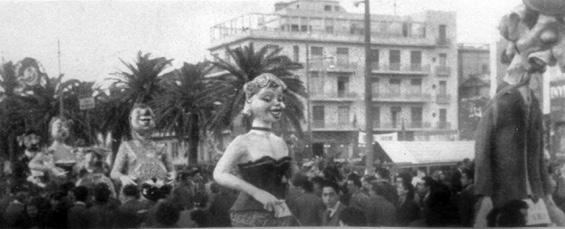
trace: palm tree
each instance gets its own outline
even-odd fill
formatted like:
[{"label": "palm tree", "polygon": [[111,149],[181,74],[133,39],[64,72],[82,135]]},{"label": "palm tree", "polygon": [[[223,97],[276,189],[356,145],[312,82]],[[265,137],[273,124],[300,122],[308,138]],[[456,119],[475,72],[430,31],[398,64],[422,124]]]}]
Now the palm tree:
[{"label": "palm tree", "polygon": [[158,117],[157,122],[157,126],[162,130],[168,132],[174,132],[181,142],[188,136],[189,151],[188,163],[192,164],[197,163],[198,157],[198,147],[200,140],[200,136],[204,135],[207,122],[207,117],[210,117],[212,111],[216,100],[213,96],[214,92],[221,89],[221,84],[215,84],[205,77],[211,69],[209,62],[202,62],[195,64],[184,63],[183,67],[170,75],[163,83],[167,90],[155,98],[153,102]]},{"label": "palm tree", "polygon": [[103,132],[100,124],[102,120],[101,120],[99,115],[90,115],[93,114],[97,114],[96,106],[93,110],[80,110],[79,98],[95,97],[95,103],[97,97],[103,95],[103,93],[99,87],[95,87],[95,82],[91,81],[78,81],[66,88],[66,94],[65,99],[68,96],[73,99],[67,100],[64,100],[69,102],[64,106],[68,110],[72,110],[77,112],[69,113],[69,118],[74,121],[72,128],[73,135],[78,139],[81,139],[85,141],[86,145],[92,145],[97,143],[96,135]]},{"label": "palm tree", "polygon": [[129,113],[135,103],[148,103],[161,92],[162,94],[163,89],[160,81],[167,67],[171,64],[172,60],[162,57],[152,58],[150,53],[144,54],[140,51],[134,64],[130,64],[120,60],[128,70],[112,74],[117,77],[110,78],[113,82],[110,88],[110,94],[102,104],[104,111],[104,121],[101,126],[105,131],[111,133],[113,143],[112,148],[113,154],[117,153],[118,148],[123,138],[130,139]]},{"label": "palm tree", "polygon": [[10,161],[13,162],[15,158],[16,144],[16,136],[24,132],[25,126],[23,119],[22,113],[18,112],[21,107],[21,97],[16,93],[16,89],[19,85],[15,70],[15,65],[10,61],[2,65],[0,69],[0,145],[0,149],[4,154],[8,154]]},{"label": "palm tree", "polygon": [[[283,118],[278,129],[285,132],[289,126],[284,124],[289,122],[300,137],[303,134],[300,122],[304,117],[304,106],[300,98],[307,96],[303,82],[294,75],[293,71],[301,69],[302,65],[300,63],[294,62],[287,56],[281,55],[282,47],[273,48],[265,45],[256,52],[253,43],[246,46],[226,50],[232,62],[216,57],[213,64],[220,69],[226,71],[230,74],[217,77],[229,85],[229,89],[218,93],[224,93],[224,98],[229,98],[221,108],[215,115],[211,128],[216,130],[229,128],[233,123],[233,121],[243,108],[245,97],[243,90],[243,85],[263,73],[271,73],[279,77],[288,87],[284,97],[286,108],[283,112]],[[245,127],[250,128],[250,120],[244,119]]]}]

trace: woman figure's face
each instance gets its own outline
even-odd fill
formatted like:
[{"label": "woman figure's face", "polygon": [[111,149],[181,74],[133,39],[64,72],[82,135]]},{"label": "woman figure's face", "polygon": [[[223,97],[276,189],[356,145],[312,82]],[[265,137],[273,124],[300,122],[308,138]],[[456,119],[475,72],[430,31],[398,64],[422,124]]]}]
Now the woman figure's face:
[{"label": "woman figure's face", "polygon": [[56,119],[52,124],[51,131],[51,135],[54,139],[59,140],[65,140],[69,135],[69,128],[68,123],[60,119]]},{"label": "woman figure's face", "polygon": [[254,118],[260,121],[267,123],[272,123],[280,120],[282,116],[282,112],[285,107],[283,100],[283,92],[281,87],[274,88],[270,87],[266,87],[261,89],[258,93],[252,96],[251,97],[248,102],[250,102],[250,110]]}]

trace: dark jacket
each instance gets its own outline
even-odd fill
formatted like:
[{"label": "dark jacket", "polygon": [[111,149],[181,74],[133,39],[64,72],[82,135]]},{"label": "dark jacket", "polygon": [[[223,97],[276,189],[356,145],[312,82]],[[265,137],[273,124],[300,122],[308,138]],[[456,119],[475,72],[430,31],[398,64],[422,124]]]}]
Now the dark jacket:
[{"label": "dark jacket", "polygon": [[298,221],[299,221],[301,226],[320,226],[322,223],[322,219],[318,213],[325,209],[322,199],[316,195],[312,193],[306,193],[301,194],[293,200],[294,203],[289,207],[292,213],[296,216]]},{"label": "dark jacket", "polygon": [[67,220],[69,228],[88,228],[88,220],[89,216],[87,212],[87,209],[86,204],[82,203],[75,203],[75,205],[69,209],[67,217],[69,219]]},{"label": "dark jacket", "polygon": [[339,220],[341,213],[347,206],[343,205],[345,204],[340,203],[336,211],[331,217],[329,215],[328,217],[327,209],[325,208],[320,211],[319,212],[319,216],[322,220],[322,222],[321,226],[335,226],[335,227],[339,226]]},{"label": "dark jacket", "polygon": [[530,90],[531,103],[528,107],[517,87],[508,85],[501,89],[487,107],[476,131],[475,180],[475,193],[479,195],[490,196],[495,207],[499,207],[511,200],[528,198],[526,182],[527,177],[534,197],[540,198],[550,193],[550,183],[543,156],[543,138],[542,115],[538,101],[534,94]]},{"label": "dark jacket", "polygon": [[396,211],[396,226],[399,226],[404,227],[408,226],[413,222],[419,219],[420,208],[419,207],[417,203],[413,200],[405,200],[404,202],[400,203],[400,204]]},{"label": "dark jacket", "polygon": [[475,208],[476,203],[478,198],[474,195],[474,185],[472,184],[464,188],[460,193],[458,197],[458,208],[460,224],[465,227],[472,227],[473,223]]}]

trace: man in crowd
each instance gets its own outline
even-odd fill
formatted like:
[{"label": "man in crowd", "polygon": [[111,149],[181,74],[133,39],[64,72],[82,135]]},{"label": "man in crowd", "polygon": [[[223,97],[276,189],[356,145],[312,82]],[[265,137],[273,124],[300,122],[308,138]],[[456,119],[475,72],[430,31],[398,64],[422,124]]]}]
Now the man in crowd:
[{"label": "man in crowd", "polygon": [[307,176],[301,173],[298,173],[293,176],[292,181],[292,185],[297,189],[298,195],[289,203],[289,207],[291,211],[297,218],[299,222],[300,226],[317,226],[321,225],[322,221],[318,213],[324,209],[325,209],[324,203],[321,198],[313,193],[313,184],[309,181]]},{"label": "man in crowd", "polygon": [[339,226],[339,220],[341,213],[346,206],[342,204],[339,200],[339,196],[340,190],[337,184],[329,181],[327,181],[322,183],[322,199],[325,206],[325,209],[320,212],[320,216],[322,219],[322,226]]},{"label": "man in crowd", "polygon": [[79,229],[88,228],[88,217],[87,210],[88,192],[88,188],[83,186],[79,186],[73,189],[73,193],[75,200],[74,205],[69,209],[68,214],[68,220],[67,220],[69,228],[77,228]]}]

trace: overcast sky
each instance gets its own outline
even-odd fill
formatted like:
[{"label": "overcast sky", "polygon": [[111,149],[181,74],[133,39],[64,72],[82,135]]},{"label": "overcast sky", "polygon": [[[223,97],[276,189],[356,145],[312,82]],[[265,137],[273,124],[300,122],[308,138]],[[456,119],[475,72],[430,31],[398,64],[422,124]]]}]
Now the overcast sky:
[{"label": "overcast sky", "polygon": [[[7,60],[17,61],[27,56],[36,58],[41,62],[49,75],[58,75],[57,58],[57,39],[61,42],[61,53],[62,70],[66,78],[101,81],[111,73],[123,69],[119,58],[129,62],[133,61],[138,51],[150,52],[155,56],[163,56],[174,59],[174,65],[179,67],[182,62],[196,62],[202,60],[207,56],[210,37],[209,28],[213,25],[240,15],[254,12],[263,13],[273,13],[275,0],[256,0],[250,1],[228,0],[142,1],[75,1],[71,2],[43,1],[0,1],[0,56]],[[397,0],[397,14],[408,14],[428,9],[437,10],[448,10],[457,12],[457,42],[476,43],[489,43],[498,36],[496,26],[500,17],[522,1],[519,0]],[[375,14],[392,14],[394,10],[394,0],[371,0],[371,12]],[[354,0],[339,0],[348,11],[362,13],[362,8],[353,7]]]}]

